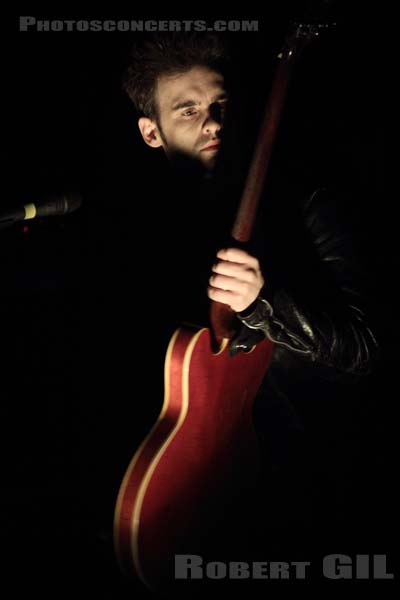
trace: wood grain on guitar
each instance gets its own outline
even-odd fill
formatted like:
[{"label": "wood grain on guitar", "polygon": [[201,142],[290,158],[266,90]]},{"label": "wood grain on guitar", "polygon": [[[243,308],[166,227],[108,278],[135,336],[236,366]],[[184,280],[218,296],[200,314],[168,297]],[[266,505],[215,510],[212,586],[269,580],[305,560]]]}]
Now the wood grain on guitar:
[{"label": "wood grain on guitar", "polygon": [[[251,353],[230,356],[225,348],[213,354],[210,330],[203,329],[194,334],[188,330],[178,328],[170,342],[165,363],[165,394],[163,407],[157,422],[133,458],[120,489],[115,516],[115,545],[121,567],[125,572],[137,574],[149,588],[167,587],[173,576],[174,554],[204,552],[210,542],[206,535],[216,527],[226,508],[226,500],[238,494],[238,481],[245,490],[244,473],[252,479],[257,469],[257,446],[252,424],[252,404],[271,356],[272,344],[267,340],[255,347]],[[243,385],[244,376],[248,384]]]}]

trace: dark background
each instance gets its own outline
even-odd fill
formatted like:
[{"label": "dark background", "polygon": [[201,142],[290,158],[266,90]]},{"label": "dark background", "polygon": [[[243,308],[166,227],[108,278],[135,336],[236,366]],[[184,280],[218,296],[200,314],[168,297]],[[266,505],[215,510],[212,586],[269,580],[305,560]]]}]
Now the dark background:
[{"label": "dark background", "polygon": [[[136,275],[136,264],[151,253],[149,212],[142,209],[146,203],[148,186],[158,186],[153,175],[162,159],[153,157],[138,136],[135,111],[120,87],[122,64],[133,35],[126,33],[18,32],[18,18],[10,23],[12,34],[10,77],[6,90],[4,164],[2,209],[39,200],[47,193],[70,188],[82,192],[83,206],[69,216],[32,221],[0,232],[3,379],[4,391],[2,404],[7,478],[3,494],[4,529],[10,538],[9,558],[16,571],[15,585],[26,584],[23,574],[29,572],[29,588],[50,591],[69,582],[73,587],[81,577],[91,591],[106,590],[110,597],[132,593],[114,566],[109,536],[110,510],[115,497],[115,481],[119,481],[140,437],[160,407],[161,400],[147,399],[145,371],[159,370],[161,357],[149,358],[135,322],[140,320],[144,292]],[[359,553],[389,554],[393,568],[395,432],[395,334],[398,321],[393,288],[398,259],[393,239],[395,228],[391,215],[393,201],[385,188],[384,159],[384,102],[386,82],[383,58],[385,51],[379,32],[379,15],[339,6],[335,13],[337,29],[307,49],[294,75],[273,163],[275,171],[307,172],[310,168],[323,182],[339,181],[355,195],[348,215],[355,220],[371,278],[383,356],[372,379],[355,391],[354,404],[349,411],[356,458],[353,470],[353,512],[359,505],[360,542],[353,550]],[[284,3],[262,17],[258,14],[242,17],[260,20],[259,33],[231,33],[230,40],[240,103],[239,128],[245,157],[250,153],[287,21],[297,3]],[[138,290],[132,314],[118,315],[118,297],[108,307],[106,298],[120,293],[121,280]],[[95,15],[91,18],[185,18],[177,15]],[[120,262],[112,250],[123,238],[127,255]],[[40,14],[37,18],[90,18],[84,15]],[[109,334],[116,322],[120,331]],[[234,14],[215,18],[242,18]],[[128,309],[121,298],[121,311]],[[335,547],[330,552],[347,552]]]}]

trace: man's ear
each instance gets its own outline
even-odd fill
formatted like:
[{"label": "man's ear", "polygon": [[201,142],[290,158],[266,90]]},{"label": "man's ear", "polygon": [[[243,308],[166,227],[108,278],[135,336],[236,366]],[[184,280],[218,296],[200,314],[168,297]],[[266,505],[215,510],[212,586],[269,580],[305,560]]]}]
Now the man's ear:
[{"label": "man's ear", "polygon": [[152,120],[146,117],[141,117],[138,121],[138,125],[142,136],[146,144],[154,148],[157,148],[163,145],[161,137],[156,123]]}]

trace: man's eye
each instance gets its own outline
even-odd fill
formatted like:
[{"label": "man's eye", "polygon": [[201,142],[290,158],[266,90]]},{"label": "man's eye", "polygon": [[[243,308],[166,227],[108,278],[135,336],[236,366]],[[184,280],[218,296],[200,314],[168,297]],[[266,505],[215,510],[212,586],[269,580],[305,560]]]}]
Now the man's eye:
[{"label": "man's eye", "polygon": [[192,116],[197,113],[196,112],[195,109],[189,109],[185,111],[181,114],[184,116]]}]

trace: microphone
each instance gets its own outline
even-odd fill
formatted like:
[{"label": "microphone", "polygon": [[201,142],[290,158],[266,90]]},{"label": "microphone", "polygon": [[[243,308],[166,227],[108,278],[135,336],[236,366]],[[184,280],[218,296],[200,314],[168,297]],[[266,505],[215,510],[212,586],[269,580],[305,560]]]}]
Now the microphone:
[{"label": "microphone", "polygon": [[74,211],[80,207],[82,203],[82,199],[80,194],[76,192],[70,192],[66,193],[49,195],[36,203],[29,203],[14,209],[10,209],[4,213],[0,214],[0,229],[12,225],[17,222],[37,218],[63,215]]}]

